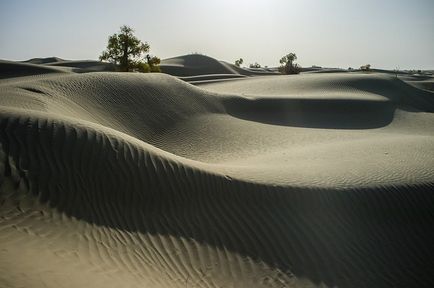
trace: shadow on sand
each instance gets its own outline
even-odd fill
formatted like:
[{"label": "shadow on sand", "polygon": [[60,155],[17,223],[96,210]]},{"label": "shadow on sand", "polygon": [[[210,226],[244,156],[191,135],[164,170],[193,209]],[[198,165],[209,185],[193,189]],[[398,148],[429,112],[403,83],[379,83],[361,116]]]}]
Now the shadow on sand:
[{"label": "shadow on sand", "polygon": [[299,99],[277,98],[260,98],[252,99],[236,97],[225,100],[224,105],[228,114],[236,118],[268,124],[309,128],[338,129],[367,129],[378,128],[386,126],[392,121],[396,107],[392,102],[386,101],[353,100],[343,99]]}]

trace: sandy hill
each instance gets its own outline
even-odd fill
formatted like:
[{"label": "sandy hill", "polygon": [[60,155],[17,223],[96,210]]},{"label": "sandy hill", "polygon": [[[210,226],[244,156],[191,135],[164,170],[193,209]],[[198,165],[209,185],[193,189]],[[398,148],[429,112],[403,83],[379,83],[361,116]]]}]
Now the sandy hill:
[{"label": "sandy hill", "polygon": [[417,88],[434,92],[434,77],[431,75],[406,75],[404,76],[400,75],[399,78],[400,79],[413,86]]},{"label": "sandy hill", "polygon": [[[110,63],[93,60],[67,60],[56,57],[49,57],[45,58],[36,58],[30,59],[26,61],[22,61],[21,63],[25,63],[34,64],[42,66],[48,66],[65,67],[69,68],[68,71],[72,72],[81,73],[92,72],[115,71],[115,65]],[[40,69],[50,69],[45,67],[44,67]]]},{"label": "sandy hill", "polygon": [[79,68],[74,70],[74,72],[96,72],[111,71],[115,71],[116,69],[115,65],[110,63],[92,60],[71,60],[67,61],[65,60],[47,64],[47,65],[52,66],[59,66],[64,67]]},{"label": "sandy hill", "polygon": [[33,58],[22,62],[26,63],[35,64],[47,64],[51,63],[62,62],[66,61],[66,60],[56,57],[47,57],[45,58]]},{"label": "sandy hill", "polygon": [[434,285],[433,222],[434,182],[434,100],[432,92],[418,88],[386,74],[338,73],[259,77],[193,86],[169,75],[129,73],[75,73],[64,71],[44,73],[33,76],[0,79],[0,287],[430,287]]},{"label": "sandy hill", "polygon": [[229,63],[223,61],[219,61],[211,57],[198,54],[190,54],[162,60],[160,65],[162,72],[168,74],[179,77],[187,81],[191,81],[208,80],[226,78],[241,78],[245,76],[264,75],[271,75],[276,74],[275,72],[264,70],[266,69],[251,69],[241,68]]},{"label": "sandy hill", "polygon": [[28,63],[23,63],[11,61],[4,60],[0,60],[0,79],[12,78],[13,77],[32,76],[40,74],[70,72],[70,69],[64,69],[60,67],[54,67],[43,65],[34,64]]}]

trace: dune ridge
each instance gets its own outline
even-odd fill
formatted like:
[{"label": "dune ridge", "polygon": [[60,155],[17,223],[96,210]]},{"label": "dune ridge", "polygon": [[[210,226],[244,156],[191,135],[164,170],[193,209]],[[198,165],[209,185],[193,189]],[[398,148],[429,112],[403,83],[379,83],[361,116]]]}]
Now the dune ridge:
[{"label": "dune ridge", "polygon": [[6,79],[15,77],[30,76],[45,74],[52,73],[56,73],[69,72],[66,70],[61,68],[55,67],[49,67],[41,65],[25,63],[19,63],[11,61],[0,60],[0,79]]},{"label": "dune ridge", "polygon": [[60,73],[55,77],[51,75],[0,80],[0,282],[3,286],[64,287],[90,286],[95,287],[383,287],[433,286],[434,282],[431,272],[434,254],[431,248],[434,238],[432,230],[434,177],[432,93],[382,75],[308,75],[297,78],[281,76],[241,80],[194,86],[170,76],[117,73]]},{"label": "dune ridge", "polygon": [[[62,71],[78,73],[98,72],[111,71],[116,71],[116,68],[114,64],[110,63],[93,60],[66,60],[61,58],[55,57],[49,57],[45,58],[34,58],[24,61],[18,62],[14,62],[10,61],[10,66],[6,69],[2,70],[0,74],[8,77],[17,76],[22,76],[26,74],[30,75],[35,73],[34,69],[38,67],[41,69],[47,70]],[[15,75],[12,75],[6,71],[17,69],[21,64],[25,65],[22,67],[28,69],[20,69],[21,74],[16,72]],[[34,65],[33,70],[29,70],[31,66],[28,65]],[[1,64],[0,67],[5,68],[4,64]]]},{"label": "dune ridge", "polygon": [[22,62],[26,63],[37,64],[48,64],[60,62],[66,61],[67,60],[57,57],[47,57],[43,58],[33,58]]},{"label": "dune ridge", "polygon": [[238,67],[233,64],[218,60],[208,56],[199,54],[192,54],[188,55],[184,55],[162,60],[160,66],[162,72],[179,77],[184,80],[189,82],[198,83],[197,81],[214,80],[222,79],[223,77],[227,79],[232,78],[240,78],[249,76],[268,75],[278,75],[278,73],[261,68],[262,69],[251,69]]}]

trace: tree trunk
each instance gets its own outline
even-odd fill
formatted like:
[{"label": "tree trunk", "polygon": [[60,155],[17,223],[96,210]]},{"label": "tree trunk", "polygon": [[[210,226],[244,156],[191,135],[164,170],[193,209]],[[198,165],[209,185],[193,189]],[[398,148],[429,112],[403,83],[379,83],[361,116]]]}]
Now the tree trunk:
[{"label": "tree trunk", "polygon": [[129,71],[128,62],[128,37],[126,37],[125,42],[123,46],[123,54],[121,64],[121,71],[127,72]]}]

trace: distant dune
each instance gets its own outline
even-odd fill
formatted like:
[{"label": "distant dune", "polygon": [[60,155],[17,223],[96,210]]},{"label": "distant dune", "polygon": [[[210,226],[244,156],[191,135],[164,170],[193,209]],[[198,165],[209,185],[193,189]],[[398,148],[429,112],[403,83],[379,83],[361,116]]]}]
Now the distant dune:
[{"label": "distant dune", "polygon": [[[228,64],[199,55],[189,55],[163,61],[162,69],[196,82],[196,87],[167,74],[98,72],[84,73],[88,62],[41,61],[37,64],[1,61],[0,69],[0,287],[434,287],[434,241],[434,94],[423,83],[433,83],[430,77],[399,77],[386,73],[314,73],[290,76],[280,75],[250,77]],[[230,81],[209,82],[230,77]]]},{"label": "distant dune", "polygon": [[33,58],[22,62],[26,63],[35,64],[42,64],[42,65],[46,64],[50,64],[54,63],[68,61],[63,59],[62,59],[58,57],[48,57],[44,58]]},{"label": "distant dune", "polygon": [[28,63],[22,63],[10,61],[0,60],[0,79],[10,78],[15,77],[38,75],[42,74],[68,72],[67,70],[60,68],[52,67],[43,65],[39,65]]},{"label": "distant dune", "polygon": [[[207,75],[207,80],[218,79],[223,78],[218,75],[226,75],[226,78],[242,77],[246,76],[263,75],[270,75],[277,74],[276,72],[265,70],[267,69],[253,69],[241,68],[226,62],[217,60],[208,56],[197,54],[190,54],[162,60],[161,67],[162,72],[175,76],[184,77],[187,81],[191,80],[195,81],[197,79],[189,79],[189,77]],[[216,78],[212,77],[217,74]]]},{"label": "distant dune", "polygon": [[92,72],[115,71],[115,66],[110,63],[93,60],[66,60],[56,57],[49,57],[45,58],[36,58],[30,59],[26,61],[22,61],[22,63],[37,64],[44,67],[49,65],[49,67],[54,66],[64,68],[69,68],[69,71],[79,73]]}]

